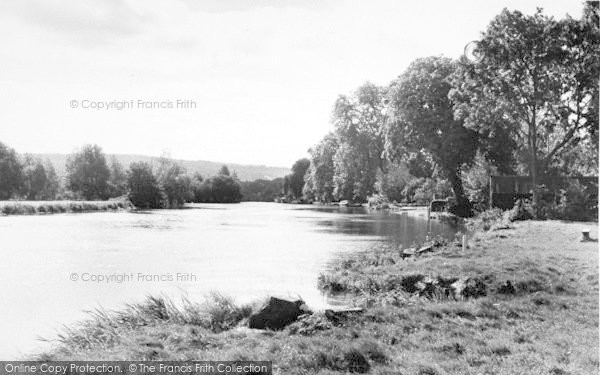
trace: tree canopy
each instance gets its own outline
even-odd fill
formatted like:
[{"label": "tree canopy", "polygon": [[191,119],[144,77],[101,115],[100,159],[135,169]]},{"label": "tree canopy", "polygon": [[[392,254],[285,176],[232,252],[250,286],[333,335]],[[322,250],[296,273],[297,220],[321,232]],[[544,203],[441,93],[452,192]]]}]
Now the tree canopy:
[{"label": "tree canopy", "polygon": [[110,171],[107,165],[106,158],[100,146],[96,145],[85,145],[81,150],[73,154],[68,157],[66,166],[68,186],[73,192],[88,200],[106,199],[109,194],[108,187],[108,182],[110,175]]},{"label": "tree canopy", "polygon": [[452,94],[453,99],[460,104],[456,106],[457,118],[465,120],[465,125],[490,139],[500,133],[519,149],[525,150],[525,161],[533,181],[533,196],[536,203],[539,178],[544,175],[550,165],[571,146],[597,133],[598,125],[598,77],[600,73],[600,36],[598,24],[591,21],[590,13],[580,21],[569,17],[558,21],[542,13],[541,8],[532,16],[504,9],[490,24],[474,50],[479,61],[471,62],[464,59],[455,81],[456,88]]},{"label": "tree canopy", "polygon": [[163,193],[162,193],[158,182],[152,170],[151,165],[145,162],[138,162],[131,164],[127,173],[127,182],[129,191],[128,196],[133,205],[140,208],[144,208],[148,209],[161,207],[163,200]]},{"label": "tree canopy", "polygon": [[4,200],[9,199],[19,192],[23,183],[23,172],[17,154],[14,149],[10,148],[2,143],[0,143],[0,200]]},{"label": "tree canopy", "polygon": [[450,77],[455,73],[456,63],[445,57],[429,57],[415,60],[401,76],[390,85],[390,116],[385,128],[386,134],[386,152],[393,159],[402,157],[412,151],[423,151],[430,155],[435,163],[451,182],[457,205],[456,212],[466,217],[471,214],[470,204],[463,190],[461,178],[461,168],[472,163],[477,147],[477,133],[464,127],[462,121],[454,118],[453,104],[448,96],[451,88]]}]

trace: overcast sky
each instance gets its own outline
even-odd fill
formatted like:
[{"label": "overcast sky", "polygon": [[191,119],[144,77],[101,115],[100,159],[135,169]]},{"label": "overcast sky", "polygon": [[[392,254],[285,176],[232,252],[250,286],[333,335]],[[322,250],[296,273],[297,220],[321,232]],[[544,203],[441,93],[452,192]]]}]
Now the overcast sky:
[{"label": "overcast sky", "polygon": [[[566,14],[579,18],[582,6],[579,1],[440,1],[248,0],[172,1],[2,0],[0,6],[0,141],[22,152],[47,152],[68,153],[86,143],[98,143],[108,153],[130,153],[156,155],[167,152],[174,158],[283,166],[288,167],[332,128],[330,120],[332,106],[338,94],[348,94],[365,81],[385,85],[398,75],[416,58],[433,55],[459,56],[468,42],[476,39],[492,18],[505,7],[531,13],[540,5],[548,13],[561,18]],[[101,110],[87,108],[96,102],[127,101],[134,100],[132,108]],[[139,100],[171,102],[175,108],[157,109],[138,108]],[[176,108],[178,99],[195,101],[196,108]]]}]

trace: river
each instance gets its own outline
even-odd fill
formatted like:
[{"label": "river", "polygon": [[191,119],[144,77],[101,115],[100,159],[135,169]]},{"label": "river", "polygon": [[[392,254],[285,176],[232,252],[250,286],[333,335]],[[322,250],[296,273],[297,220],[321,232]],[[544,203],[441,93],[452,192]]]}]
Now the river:
[{"label": "river", "polygon": [[264,203],[242,203],[232,205],[200,204],[179,210],[157,210],[145,212],[114,212],[0,217],[0,293],[2,300],[0,304],[0,360],[13,360],[46,348],[50,344],[39,341],[40,337],[52,339],[61,327],[85,318],[85,311],[100,307],[116,309],[127,303],[143,300],[146,295],[164,295],[178,300],[183,296],[200,301],[213,290],[231,296],[238,302],[246,302],[269,295],[300,296],[312,307],[319,308],[328,305],[328,300],[316,288],[317,277],[338,254],[365,250],[382,241],[406,246],[424,240],[427,234],[453,236],[456,231],[451,226],[434,221],[428,222],[424,212],[411,215],[370,212],[364,208],[323,207]]}]

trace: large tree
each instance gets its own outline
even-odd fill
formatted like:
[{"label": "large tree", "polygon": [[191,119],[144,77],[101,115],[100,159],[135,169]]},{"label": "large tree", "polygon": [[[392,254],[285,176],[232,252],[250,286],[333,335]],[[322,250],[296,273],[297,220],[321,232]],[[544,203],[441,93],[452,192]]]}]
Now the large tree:
[{"label": "large tree", "polygon": [[102,151],[101,147],[97,145],[85,145],[81,150],[73,154],[68,157],[66,166],[68,186],[73,192],[78,194],[87,200],[107,199],[109,190],[108,182],[110,175],[110,171],[107,164],[105,155]]},{"label": "large tree", "polygon": [[174,161],[166,157],[161,157],[159,160],[159,164],[157,174],[157,179],[166,199],[165,206],[169,208],[177,208],[183,206],[184,203],[193,199],[192,183],[192,179],[186,172],[185,168]]},{"label": "large tree", "polygon": [[22,157],[23,175],[24,179],[23,190],[23,194],[27,200],[35,200],[42,199],[42,195],[45,187],[47,178],[44,166],[40,160],[30,155],[27,154]]},{"label": "large tree", "polygon": [[22,159],[23,173],[23,194],[27,200],[51,200],[55,199],[58,192],[59,186],[58,177],[51,163],[48,160],[45,164],[38,158],[28,155],[24,155]]},{"label": "large tree", "polygon": [[144,208],[148,209],[153,208],[160,208],[163,201],[163,193],[162,193],[158,182],[152,170],[151,165],[145,162],[137,162],[131,164],[127,173],[128,196],[133,205],[139,208]]},{"label": "large tree", "polygon": [[331,133],[323,138],[318,144],[309,150],[310,156],[310,166],[305,176],[304,196],[313,198],[321,202],[331,202],[334,198],[334,185],[333,181],[334,177],[334,157],[339,146],[338,138],[335,134]]},{"label": "large tree", "polygon": [[358,88],[355,92],[348,96],[342,94],[336,101],[333,113],[333,122],[340,146],[335,157],[335,174],[337,197],[341,199],[348,199],[364,201],[368,195],[373,193],[377,174],[386,172],[386,160],[384,156],[384,138],[383,127],[386,117],[386,110],[387,88],[377,86],[368,82]]},{"label": "large tree", "polygon": [[441,172],[450,181],[455,196],[456,204],[453,208],[453,212],[461,216],[472,216],[470,204],[464,193],[461,178],[461,168],[472,163],[477,147],[477,134],[463,126],[463,122],[454,118],[453,105],[448,96],[451,86],[450,79],[456,68],[456,63],[445,57],[429,57],[415,60],[402,75],[390,85],[390,116],[386,126],[386,151],[391,158],[402,158],[410,152],[420,151],[428,153]]},{"label": "large tree", "polygon": [[597,20],[597,10],[587,8],[582,20],[576,20],[569,17],[559,21],[544,15],[540,8],[534,15],[528,16],[518,11],[503,10],[490,24],[477,43],[474,51],[475,61],[463,60],[452,97],[461,104],[456,106],[456,116],[465,120],[466,126],[490,137],[498,133],[506,135],[512,144],[525,152],[527,168],[532,179],[533,200],[536,207],[539,199],[538,185],[548,169],[564,152],[581,141],[596,134],[598,127],[598,84],[600,51],[599,47],[600,35]]},{"label": "large tree", "polygon": [[298,160],[293,164],[292,168],[292,172],[289,176],[289,195],[294,199],[301,199],[304,185],[304,177],[310,165],[310,160],[306,158],[303,158]]},{"label": "large tree", "polygon": [[19,192],[23,184],[23,176],[22,167],[19,161],[17,154],[14,149],[8,147],[2,143],[0,143],[0,200],[9,199]]},{"label": "large tree", "polygon": [[118,197],[127,194],[127,176],[126,172],[121,164],[114,155],[111,157],[110,170],[110,175],[108,183],[109,185],[109,195],[112,197]]}]

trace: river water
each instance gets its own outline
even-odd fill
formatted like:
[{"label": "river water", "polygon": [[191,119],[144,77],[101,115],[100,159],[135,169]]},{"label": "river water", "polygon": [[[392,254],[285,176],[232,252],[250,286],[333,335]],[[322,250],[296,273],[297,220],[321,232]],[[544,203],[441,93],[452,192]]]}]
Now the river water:
[{"label": "river water", "polygon": [[39,337],[52,339],[61,327],[85,318],[85,311],[100,307],[117,310],[126,303],[141,301],[148,295],[163,295],[178,300],[183,296],[200,301],[213,290],[231,296],[238,302],[247,302],[270,295],[300,296],[313,308],[325,307],[329,302],[316,288],[317,277],[338,254],[365,250],[382,241],[406,246],[424,240],[428,234],[452,237],[456,231],[451,226],[434,221],[428,222],[424,212],[409,215],[370,212],[363,208],[350,208],[305,206],[270,203],[243,203],[231,205],[193,205],[183,210],[158,210],[139,213],[117,212],[0,217],[0,333],[0,360],[14,360],[46,348],[50,344],[39,341]]}]

